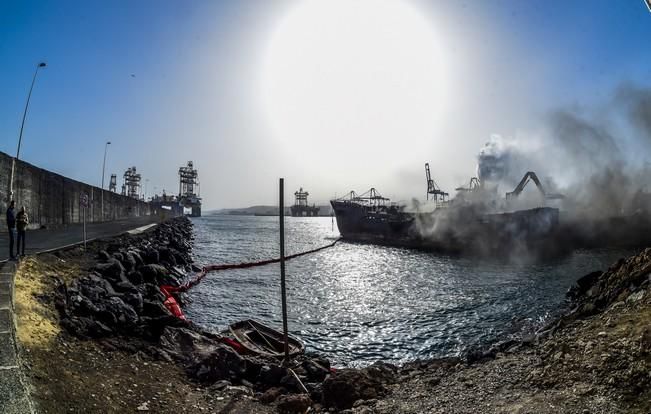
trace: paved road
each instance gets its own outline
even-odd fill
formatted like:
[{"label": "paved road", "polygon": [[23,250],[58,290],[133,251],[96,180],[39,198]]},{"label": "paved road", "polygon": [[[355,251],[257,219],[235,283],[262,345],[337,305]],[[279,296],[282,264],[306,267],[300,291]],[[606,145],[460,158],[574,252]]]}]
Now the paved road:
[{"label": "paved road", "polygon": [[[26,232],[26,247],[25,252],[27,255],[65,246],[83,241],[83,226],[80,224],[74,224],[61,229],[53,229],[31,230]],[[96,238],[107,237],[122,233],[135,228],[160,221],[158,216],[146,216],[134,218],[125,219],[109,222],[87,224],[87,236],[88,240]],[[3,222],[0,234],[0,262],[9,258],[9,238],[6,226]]]}]

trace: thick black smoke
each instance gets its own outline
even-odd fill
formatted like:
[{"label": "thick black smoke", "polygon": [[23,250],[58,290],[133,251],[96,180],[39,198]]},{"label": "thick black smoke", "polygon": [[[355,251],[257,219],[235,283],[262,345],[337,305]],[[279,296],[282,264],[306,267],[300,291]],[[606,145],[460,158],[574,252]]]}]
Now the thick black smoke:
[{"label": "thick black smoke", "polygon": [[639,132],[651,142],[651,88],[643,88],[630,83],[624,83],[617,89],[615,100],[616,104],[623,106],[627,112],[629,118],[636,127]]},{"label": "thick black smoke", "polygon": [[[479,214],[547,206],[558,207],[561,213],[563,236],[574,241],[576,245],[599,245],[618,244],[627,240],[647,240],[639,234],[651,231],[651,199],[649,183],[651,174],[651,88],[625,83],[615,89],[609,102],[600,108],[556,109],[546,117],[543,130],[530,135],[509,139],[494,134],[478,154],[477,174],[485,189],[470,199],[467,192],[461,191],[452,203],[462,204],[469,199],[480,204]],[[546,192],[564,194],[564,199],[551,201],[535,190],[523,193],[518,200],[505,201],[505,193],[511,191],[528,171],[534,171],[540,179]],[[459,220],[434,220],[430,223],[420,223],[420,233],[426,237],[453,231],[446,224],[450,222],[463,227]]]},{"label": "thick black smoke", "polygon": [[[547,118],[545,131],[533,137],[523,137],[516,140],[505,140],[495,134],[478,155],[478,173],[489,181],[496,180],[505,188],[510,188],[528,171],[535,171],[542,180],[547,192],[562,192],[567,197],[559,207],[568,217],[581,217],[586,220],[629,215],[647,208],[644,201],[648,187],[650,164],[646,161],[651,153],[651,89],[624,83],[615,92],[605,109],[586,111],[559,109],[551,112]],[[542,204],[546,201],[541,198],[537,203]]]}]

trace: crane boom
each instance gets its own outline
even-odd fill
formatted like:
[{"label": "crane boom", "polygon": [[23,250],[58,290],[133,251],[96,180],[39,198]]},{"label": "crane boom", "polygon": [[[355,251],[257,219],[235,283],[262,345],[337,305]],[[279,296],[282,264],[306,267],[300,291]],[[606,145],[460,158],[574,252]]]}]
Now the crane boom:
[{"label": "crane boom", "polygon": [[506,195],[507,200],[509,199],[518,197],[523,190],[529,182],[529,181],[533,181],[536,186],[544,198],[549,199],[560,199],[565,197],[560,194],[555,194],[547,193],[542,185],[535,172],[529,171],[523,177],[519,183],[516,187],[512,192],[507,192]]},{"label": "crane boom", "polygon": [[425,167],[427,187],[426,199],[429,200],[429,194],[433,195],[433,199],[437,202],[440,195],[443,202],[449,195],[448,193],[441,190],[438,186],[436,182],[431,178],[431,174],[430,170],[429,163],[425,163]]}]

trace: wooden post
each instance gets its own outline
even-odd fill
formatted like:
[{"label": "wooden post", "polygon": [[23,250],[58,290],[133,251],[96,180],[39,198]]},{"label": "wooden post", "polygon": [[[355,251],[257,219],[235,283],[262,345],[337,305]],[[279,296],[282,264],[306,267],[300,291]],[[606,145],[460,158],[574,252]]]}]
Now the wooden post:
[{"label": "wooden post", "polygon": [[279,182],[279,222],[280,244],[280,260],[281,282],[281,290],[283,322],[283,331],[284,345],[285,361],[289,360],[288,332],[287,321],[286,285],[285,278],[284,227],[284,179],[280,177]]}]

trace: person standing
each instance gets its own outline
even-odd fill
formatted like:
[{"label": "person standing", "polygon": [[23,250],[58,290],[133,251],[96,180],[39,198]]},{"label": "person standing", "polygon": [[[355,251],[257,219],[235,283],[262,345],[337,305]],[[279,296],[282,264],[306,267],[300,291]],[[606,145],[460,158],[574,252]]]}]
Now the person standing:
[{"label": "person standing", "polygon": [[20,251],[20,256],[25,256],[25,239],[26,229],[29,222],[28,216],[26,210],[24,206],[22,206],[20,211],[16,216],[17,233],[17,237],[16,256],[18,256]]},{"label": "person standing", "polygon": [[14,250],[14,242],[15,234],[14,236],[16,225],[16,219],[15,212],[14,208],[15,204],[13,200],[11,200],[6,212],[6,220],[9,236],[9,250],[11,259],[15,259]]}]

